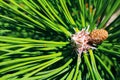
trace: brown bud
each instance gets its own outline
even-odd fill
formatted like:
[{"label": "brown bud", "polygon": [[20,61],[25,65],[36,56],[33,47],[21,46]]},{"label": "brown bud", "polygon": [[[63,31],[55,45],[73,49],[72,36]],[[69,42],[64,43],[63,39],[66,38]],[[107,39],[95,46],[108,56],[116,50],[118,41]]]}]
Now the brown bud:
[{"label": "brown bud", "polygon": [[90,42],[93,44],[99,44],[100,43],[106,39],[107,39],[108,36],[108,32],[106,30],[102,29],[95,29],[97,30],[93,30],[90,34],[90,39],[91,37]]}]

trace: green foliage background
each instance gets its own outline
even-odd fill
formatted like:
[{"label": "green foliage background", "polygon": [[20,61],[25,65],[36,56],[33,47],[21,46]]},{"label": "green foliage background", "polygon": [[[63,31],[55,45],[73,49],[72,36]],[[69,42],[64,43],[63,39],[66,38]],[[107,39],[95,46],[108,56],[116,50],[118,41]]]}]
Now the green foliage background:
[{"label": "green foliage background", "polygon": [[[113,14],[120,9],[120,0],[0,0],[0,79],[3,80],[103,80],[101,79],[110,80],[119,80],[120,78],[120,21],[120,14],[117,17],[110,25],[106,26],[106,24],[110,19]],[[70,41],[70,36],[84,28],[88,28],[86,27],[90,26],[89,31],[99,28],[98,29],[104,28],[108,31],[109,35],[108,39],[101,44],[97,46],[97,50],[90,50],[85,53],[84,52],[80,58],[72,47]]]}]

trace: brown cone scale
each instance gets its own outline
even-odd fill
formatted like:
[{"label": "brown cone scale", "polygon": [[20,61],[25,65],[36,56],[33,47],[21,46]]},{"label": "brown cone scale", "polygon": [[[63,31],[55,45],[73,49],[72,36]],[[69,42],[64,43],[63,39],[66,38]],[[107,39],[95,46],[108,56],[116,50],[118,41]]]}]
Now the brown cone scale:
[{"label": "brown cone scale", "polygon": [[95,29],[97,30],[93,30],[90,34],[90,39],[91,37],[90,42],[90,43],[95,44],[99,44],[106,39],[107,39],[108,35],[108,32],[106,30],[102,29]]}]

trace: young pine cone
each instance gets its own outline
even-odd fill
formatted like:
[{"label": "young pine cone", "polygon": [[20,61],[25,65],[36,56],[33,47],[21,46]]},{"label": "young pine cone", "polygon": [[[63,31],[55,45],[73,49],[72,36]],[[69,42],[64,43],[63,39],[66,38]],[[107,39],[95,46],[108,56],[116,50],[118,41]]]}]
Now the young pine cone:
[{"label": "young pine cone", "polygon": [[90,34],[90,39],[91,37],[90,42],[90,43],[95,44],[99,44],[106,39],[107,39],[108,35],[108,32],[106,30],[102,29],[95,29],[97,30],[93,30]]}]

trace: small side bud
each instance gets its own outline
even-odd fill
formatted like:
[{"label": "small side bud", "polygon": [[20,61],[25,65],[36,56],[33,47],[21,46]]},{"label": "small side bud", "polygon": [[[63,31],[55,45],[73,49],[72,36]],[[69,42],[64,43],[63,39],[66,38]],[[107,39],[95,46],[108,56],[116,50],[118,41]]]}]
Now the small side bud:
[{"label": "small side bud", "polygon": [[108,38],[108,32],[106,30],[102,29],[95,29],[97,30],[93,30],[90,34],[90,39],[91,37],[90,43],[95,44],[99,44],[103,41]]}]

